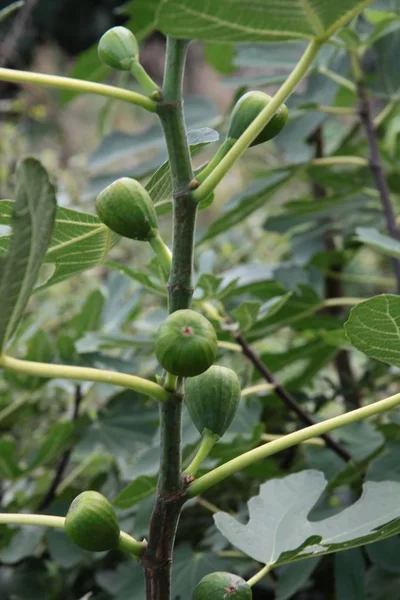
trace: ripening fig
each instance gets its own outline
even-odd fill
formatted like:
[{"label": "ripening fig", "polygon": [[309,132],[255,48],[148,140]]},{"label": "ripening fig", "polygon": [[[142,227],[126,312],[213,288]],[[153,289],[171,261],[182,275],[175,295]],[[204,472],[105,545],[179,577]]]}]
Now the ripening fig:
[{"label": "ripening fig", "polygon": [[186,381],[185,386],[185,402],[191,418],[199,432],[203,435],[205,430],[209,431],[215,436],[222,437],[230,425],[237,411],[241,395],[239,379],[234,371],[228,368],[214,365],[203,373]]},{"label": "ripening fig", "polygon": [[[228,126],[227,137],[236,141],[269,103],[272,97],[262,91],[250,91],[242,96],[236,104],[232,112]],[[287,123],[288,117],[288,110],[285,104],[282,104],[277,111],[264,128],[251,144],[253,146],[263,143],[277,136]]]},{"label": "ripening fig", "polygon": [[106,31],[99,41],[98,48],[98,54],[101,61],[105,64],[117,70],[131,70],[131,64],[138,59],[139,49],[138,43],[133,33],[127,28],[121,26],[117,26]]},{"label": "ripening fig", "polygon": [[71,504],[66,517],[64,526],[67,536],[79,547],[92,552],[100,552],[109,550],[117,547],[119,543],[120,533],[120,529],[117,517],[114,509],[110,502],[101,494],[95,491],[85,491],[77,496]]},{"label": "ripening fig", "polygon": [[117,180],[104,189],[98,196],[96,200],[96,210],[101,221],[114,232],[124,237],[137,240],[148,241],[158,233],[158,229],[157,218],[153,203],[146,189],[137,181],[130,178],[125,177]]},{"label": "ripening fig", "polygon": [[192,600],[252,600],[252,592],[251,587],[247,584],[245,580],[238,576],[227,572],[217,572],[205,575],[195,589],[192,595]]},{"label": "ripening fig", "polygon": [[206,371],[214,362],[217,351],[217,336],[213,326],[204,316],[190,309],[183,309],[170,314],[157,330],[155,350],[156,356],[163,368],[171,374],[183,377],[192,377]]}]

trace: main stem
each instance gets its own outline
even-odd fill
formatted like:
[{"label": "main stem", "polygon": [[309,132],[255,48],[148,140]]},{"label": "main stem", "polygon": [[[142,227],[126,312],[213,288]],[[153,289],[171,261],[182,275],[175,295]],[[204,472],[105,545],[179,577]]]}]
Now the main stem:
[{"label": "main stem", "polygon": [[[189,184],[193,177],[193,173],[183,114],[182,88],[187,42],[180,40],[168,38],[162,101],[158,104],[158,112],[164,132],[168,150],[174,198],[173,248],[172,264],[168,284],[170,313],[190,306],[193,291],[192,282],[194,235],[197,209],[197,205],[191,198]],[[182,400],[180,394],[171,392],[167,401],[161,406],[160,423],[161,432],[160,467],[156,499],[150,522],[148,547],[141,561],[145,569],[146,589],[146,600],[171,600],[171,568],[174,543],[185,491],[182,482],[181,451],[181,422]]]}]

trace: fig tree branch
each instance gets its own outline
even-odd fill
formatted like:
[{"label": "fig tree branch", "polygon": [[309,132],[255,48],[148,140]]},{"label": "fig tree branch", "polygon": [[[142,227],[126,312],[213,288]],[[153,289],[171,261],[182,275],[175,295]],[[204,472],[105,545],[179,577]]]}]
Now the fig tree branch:
[{"label": "fig tree branch", "polygon": [[[360,62],[358,56],[354,53],[351,54],[354,75],[356,79],[356,88],[359,100],[359,117],[364,129],[366,135],[369,148],[369,166],[379,193],[385,219],[387,231],[388,235],[394,239],[399,241],[399,234],[396,223],[396,217],[390,195],[390,190],[385,175],[379,148],[377,131],[372,114],[370,99],[369,99]],[[400,260],[396,258],[392,259],[396,281],[397,293],[400,293]]]}]

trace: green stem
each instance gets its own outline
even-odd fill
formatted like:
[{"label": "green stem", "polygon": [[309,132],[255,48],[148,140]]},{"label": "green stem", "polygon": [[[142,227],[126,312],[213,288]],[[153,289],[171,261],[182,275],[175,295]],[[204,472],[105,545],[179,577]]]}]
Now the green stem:
[{"label": "green stem", "polygon": [[[265,433],[261,435],[261,440],[268,442],[269,442],[281,439],[285,437],[285,435],[281,435]],[[323,447],[327,446],[326,445],[325,441],[321,438],[311,438],[301,443],[308,444]]]},{"label": "green stem", "polygon": [[134,77],[140,85],[145,93],[151,96],[152,94],[161,95],[161,91],[159,87],[153,80],[146,71],[138,60],[133,60],[131,64],[131,72]]},{"label": "green stem", "polygon": [[20,360],[4,355],[0,357],[0,368],[4,368],[12,371],[45,378],[59,378],[91,382],[102,383],[128,388],[163,402],[167,400],[168,394],[164,388],[158,384],[139,377],[127,374],[92,368],[52,364]]},{"label": "green stem", "polygon": [[275,441],[270,442],[252,450],[247,452],[236,458],[231,460],[196,480],[188,487],[188,497],[190,498],[201,494],[212,486],[219,483],[228,477],[263,459],[313,438],[329,432],[336,429],[365,419],[396,407],[400,404],[400,393],[392,396],[372,404],[349,412],[305,428],[285,436]]},{"label": "green stem", "polygon": [[160,262],[160,264],[167,278],[168,278],[170,273],[172,261],[172,254],[170,250],[166,245],[159,233],[158,233],[150,239],[149,242],[153,250]]},{"label": "green stem", "polygon": [[197,174],[194,181],[199,184],[201,184],[208,177],[229,151],[236,141],[231,138],[227,138],[221,145],[214,156],[209,162],[204,169],[201,170],[201,172]]},{"label": "green stem", "polygon": [[[259,384],[242,389],[241,394],[242,398],[251,395],[259,393],[257,392],[271,391],[275,389],[276,385],[271,383],[263,383]],[[240,349],[241,351],[241,346],[237,345]]]},{"label": "green stem", "polygon": [[172,392],[176,391],[176,386],[178,377],[166,371],[164,383],[164,387],[167,391]]},{"label": "green stem", "polygon": [[257,573],[251,578],[247,581],[247,584],[251,587],[253,586],[263,579],[267,573],[271,570],[271,565],[267,564]]},{"label": "green stem", "polygon": [[142,555],[145,550],[147,546],[146,542],[136,540],[136,539],[126,533],[121,531],[119,541],[118,547],[120,550],[131,554],[133,557],[138,558]]},{"label": "green stem", "polygon": [[239,138],[226,155],[202,184],[193,193],[193,198],[199,202],[205,198],[211,193],[237,160],[242,155],[252,142],[260,133],[301,80],[305,77],[321,45],[321,41],[313,40],[308,46],[302,57],[292,72],[268,104],[242,135]]},{"label": "green stem", "polygon": [[345,77],[338,74],[323,66],[318,69],[320,73],[326,76],[336,83],[345,88],[355,93],[356,91],[356,85],[352,81]]},{"label": "green stem", "polygon": [[195,456],[189,466],[184,470],[184,474],[194,476],[207,456],[208,456],[213,447],[220,437],[216,435],[206,428],[203,434],[202,439],[199,447]]},{"label": "green stem", "polygon": [[135,92],[104,84],[65,77],[8,69],[4,68],[0,68],[0,80],[18,83],[41,85],[54,88],[86,93],[95,94],[135,104],[151,112],[156,112],[157,104],[153,100]]},{"label": "green stem", "polygon": [[334,166],[338,165],[349,166],[357,166],[368,167],[368,160],[361,157],[351,156],[330,156],[332,157],[317,158],[311,161],[311,166]]}]

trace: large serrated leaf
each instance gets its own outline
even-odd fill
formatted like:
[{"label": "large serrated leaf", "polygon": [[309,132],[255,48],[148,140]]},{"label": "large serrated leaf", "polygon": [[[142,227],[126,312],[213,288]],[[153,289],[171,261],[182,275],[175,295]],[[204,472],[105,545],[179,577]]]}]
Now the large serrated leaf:
[{"label": "large serrated leaf", "polygon": [[166,34],[187,39],[199,39],[205,41],[235,42],[270,41],[293,39],[326,39],[373,1],[371,0],[250,0],[246,2],[242,0],[165,0],[160,6],[157,14],[156,27]]},{"label": "large serrated leaf", "polygon": [[349,318],[345,325],[346,334],[353,345],[358,349],[374,359],[396,366],[400,368],[400,296],[387,294],[373,297],[359,304],[351,310]]},{"label": "large serrated leaf", "polygon": [[1,303],[0,320],[0,349],[4,350],[8,341],[15,331],[23,314],[34,286],[47,249],[51,238],[56,210],[56,196],[55,189],[46,171],[38,161],[32,158],[27,158],[18,167],[17,176],[16,200],[13,204],[10,220],[13,232],[5,259],[0,253],[0,299]]},{"label": "large serrated leaf", "polygon": [[[44,260],[45,263],[54,265],[54,271],[47,281],[35,289],[39,290],[49,287],[85,270],[90,269],[102,263],[108,251],[121,238],[104,225],[96,216],[66,208],[57,207],[56,216],[51,241]],[[14,203],[6,200],[0,202],[0,225],[9,225],[11,221],[11,215]],[[3,236],[0,240],[0,257],[6,250],[11,242],[12,236]]]},{"label": "large serrated leaf", "polygon": [[262,563],[275,566],[314,556],[345,550],[383,539],[399,533],[400,529],[400,484],[395,482],[367,482],[364,486],[362,496],[352,505],[335,515],[319,521],[310,521],[308,515],[325,490],[327,482],[322,473],[314,470],[307,470],[279,479],[273,479],[260,486],[260,494],[252,498],[248,504],[250,518],[247,524],[240,523],[233,517],[225,513],[217,513],[214,517],[216,525],[221,532],[233,545],[252,558]]}]

